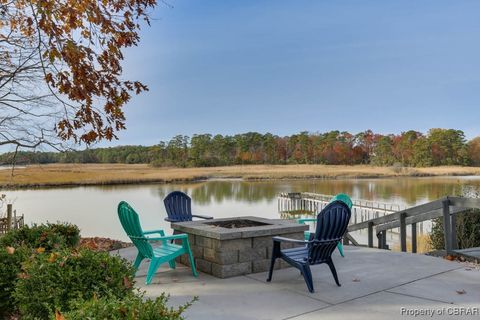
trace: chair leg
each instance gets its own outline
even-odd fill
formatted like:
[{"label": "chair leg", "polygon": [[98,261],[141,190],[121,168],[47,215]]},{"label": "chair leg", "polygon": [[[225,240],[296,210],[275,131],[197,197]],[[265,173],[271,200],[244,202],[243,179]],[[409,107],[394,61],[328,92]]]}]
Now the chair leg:
[{"label": "chair leg", "polygon": [[327,261],[328,266],[329,266],[335,281],[338,286],[342,286],[341,285],[339,282],[336,270],[332,260],[331,259],[328,263]]},{"label": "chair leg", "polygon": [[137,255],[137,256],[134,263],[134,267],[136,271],[137,271],[141,263],[144,258],[143,255],[142,256],[140,252]]},{"label": "chair leg", "polygon": [[189,254],[189,258],[192,270],[192,273],[194,277],[198,277],[198,272],[197,272],[195,263],[194,258],[190,250]]},{"label": "chair leg", "polygon": [[343,245],[340,241],[337,245],[337,247],[341,256],[344,257],[345,257],[344,254]]},{"label": "chair leg", "polygon": [[169,265],[171,269],[175,269],[176,267],[175,259],[173,259],[169,261]]},{"label": "chair leg", "polygon": [[308,264],[300,266],[302,267],[301,272],[305,280],[309,292],[314,293],[313,282],[312,274],[311,273],[310,267]]},{"label": "chair leg", "polygon": [[276,257],[272,254],[271,262],[269,272],[268,277],[266,281],[269,282],[271,282],[272,278],[273,271],[276,259]]},{"label": "chair leg", "polygon": [[184,249],[185,249],[186,253],[188,253],[189,259],[191,265],[192,271],[192,273],[194,277],[198,277],[198,272],[197,272],[195,263],[194,259],[189,243],[188,239],[186,239],[182,241]]},{"label": "chair leg", "polygon": [[273,244],[272,252],[271,261],[268,278],[267,277],[267,282],[269,282],[271,281],[274,267],[276,258],[278,258],[280,255],[280,242],[278,242],[274,241]]},{"label": "chair leg", "polygon": [[161,263],[160,260],[156,259],[152,259],[149,266],[148,273],[147,271],[146,284],[148,285],[150,284],[153,278]]}]

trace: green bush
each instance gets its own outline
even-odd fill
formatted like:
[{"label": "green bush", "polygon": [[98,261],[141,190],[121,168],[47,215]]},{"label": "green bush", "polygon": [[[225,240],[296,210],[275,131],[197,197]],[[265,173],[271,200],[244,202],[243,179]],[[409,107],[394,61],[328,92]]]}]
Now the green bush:
[{"label": "green bush", "polygon": [[[0,247],[0,318],[4,318],[9,314],[15,312],[15,307],[14,300],[12,296],[17,278],[17,277],[21,270],[21,263],[31,255],[31,249],[24,247],[15,248]],[[10,252],[6,250],[11,250]]]},{"label": "green bush", "polygon": [[134,268],[126,260],[112,256],[104,252],[94,252],[86,249],[77,250],[65,250],[57,252],[37,254],[34,259],[30,259],[24,262],[22,268],[22,274],[16,282],[14,296],[20,312],[25,319],[45,319],[53,315],[55,311],[66,312],[70,311],[70,303],[77,299],[89,300],[96,296],[110,296],[122,298],[133,292],[133,281]]},{"label": "green bush", "polygon": [[35,248],[43,248],[48,251],[65,247],[74,247],[78,245],[80,238],[80,232],[78,227],[72,224],[62,223],[52,224],[48,223],[48,224],[25,226],[21,228],[9,231],[7,234],[0,238],[0,247],[10,246],[13,247],[18,247],[23,245]]},{"label": "green bush", "polygon": [[[463,213],[457,214],[456,225],[457,240],[459,249],[475,247],[480,247],[480,210],[476,209],[472,209]],[[441,217],[433,220],[432,230],[430,234],[430,242],[433,249],[440,250],[445,249],[443,222],[443,218]]]},{"label": "green bush", "polygon": [[95,320],[101,320],[105,319],[114,320],[179,320],[183,319],[182,314],[186,308],[190,306],[193,301],[177,308],[172,308],[167,306],[168,296],[164,294],[154,300],[150,299],[144,300],[141,295],[130,295],[122,299],[115,297],[110,297],[94,298],[87,301],[77,300],[72,305],[73,310],[63,315],[66,320],[82,320],[86,319]]}]

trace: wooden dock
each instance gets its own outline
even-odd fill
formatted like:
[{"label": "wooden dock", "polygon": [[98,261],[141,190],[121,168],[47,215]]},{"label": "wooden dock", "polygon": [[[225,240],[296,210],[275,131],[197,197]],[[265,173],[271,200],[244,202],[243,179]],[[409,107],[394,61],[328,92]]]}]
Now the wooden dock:
[{"label": "wooden dock", "polygon": [[[283,219],[300,218],[301,215],[312,216],[319,212],[329,203],[333,196],[334,195],[328,195],[304,192],[300,193],[281,193],[278,197],[278,211]],[[397,204],[380,202],[361,199],[352,199],[352,218],[351,223],[354,224],[366,221],[387,215],[404,209],[403,207]]]}]

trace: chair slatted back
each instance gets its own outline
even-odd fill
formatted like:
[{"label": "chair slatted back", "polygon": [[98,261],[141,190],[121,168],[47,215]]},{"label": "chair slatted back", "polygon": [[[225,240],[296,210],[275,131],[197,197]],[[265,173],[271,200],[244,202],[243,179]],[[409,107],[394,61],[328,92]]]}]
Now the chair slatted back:
[{"label": "chair slatted back", "polygon": [[168,217],[172,220],[180,222],[183,221],[192,221],[191,198],[186,194],[180,191],[174,191],[167,195],[164,200],[164,203]]},{"label": "chair slatted back", "polygon": [[140,224],[139,216],[131,206],[125,201],[121,201],[118,206],[118,215],[123,228],[138,250],[145,258],[153,258],[153,250],[150,244],[146,239]]},{"label": "chair slatted back", "polygon": [[313,243],[309,244],[308,259],[311,264],[321,263],[330,258],[338,243],[344,235],[347,229],[351,214],[351,210],[347,204],[341,200],[334,200],[325,207],[317,216],[317,226]]}]

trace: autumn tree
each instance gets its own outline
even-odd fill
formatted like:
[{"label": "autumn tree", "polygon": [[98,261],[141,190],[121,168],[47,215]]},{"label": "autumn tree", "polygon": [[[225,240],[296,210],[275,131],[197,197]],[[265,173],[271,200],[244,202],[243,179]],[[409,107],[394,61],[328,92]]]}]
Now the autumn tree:
[{"label": "autumn tree", "polygon": [[124,55],[124,48],[138,45],[141,23],[149,24],[149,12],[156,4],[156,0],[0,0],[0,145],[31,148],[44,144],[56,146],[62,141],[90,144],[103,139],[110,140],[116,138],[116,132],[125,128],[125,119],[123,108],[133,95],[148,89],[141,82],[122,79],[122,62]]},{"label": "autumn tree", "polygon": [[468,142],[468,158],[469,158],[472,165],[476,166],[480,166],[480,137],[477,137]]}]

